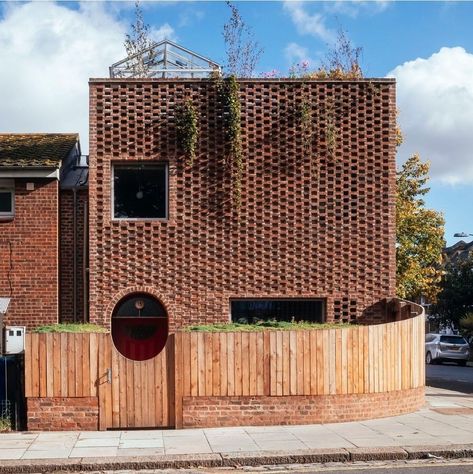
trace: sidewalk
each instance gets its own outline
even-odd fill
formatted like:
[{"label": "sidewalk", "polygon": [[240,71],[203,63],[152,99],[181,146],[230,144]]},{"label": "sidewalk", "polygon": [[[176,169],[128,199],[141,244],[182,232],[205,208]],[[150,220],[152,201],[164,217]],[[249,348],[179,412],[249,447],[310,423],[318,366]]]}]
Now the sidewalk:
[{"label": "sidewalk", "polygon": [[12,433],[0,434],[0,472],[53,472],[60,469],[75,471],[90,469],[91,465],[96,469],[151,469],[177,467],[255,465],[294,462],[317,462],[392,459],[417,459],[426,457],[428,453],[448,457],[473,457],[473,397],[462,393],[427,387],[427,405],[416,413],[389,418],[357,422],[320,425],[223,428],[180,430],[114,431],[96,432]]}]

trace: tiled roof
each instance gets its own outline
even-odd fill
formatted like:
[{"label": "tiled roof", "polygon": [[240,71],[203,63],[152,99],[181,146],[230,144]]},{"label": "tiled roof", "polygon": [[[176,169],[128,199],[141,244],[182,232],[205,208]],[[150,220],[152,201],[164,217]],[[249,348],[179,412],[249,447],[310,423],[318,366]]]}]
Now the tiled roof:
[{"label": "tiled roof", "polygon": [[78,134],[0,134],[0,168],[43,167],[51,167],[56,168],[60,166],[60,162],[67,156],[78,140]]}]

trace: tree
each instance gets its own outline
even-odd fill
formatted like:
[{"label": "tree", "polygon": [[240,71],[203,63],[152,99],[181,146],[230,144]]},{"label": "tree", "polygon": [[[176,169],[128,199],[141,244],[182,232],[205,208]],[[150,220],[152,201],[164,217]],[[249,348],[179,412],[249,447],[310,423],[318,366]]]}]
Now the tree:
[{"label": "tree", "polygon": [[434,302],[439,290],[439,285],[442,275],[441,261],[444,244],[444,219],[441,213],[425,208],[425,203],[422,197],[426,195],[430,188],[426,187],[430,165],[426,163],[422,163],[418,155],[413,155],[404,164],[397,174],[397,193],[396,210],[397,230],[396,243],[397,273],[397,293],[399,297],[413,300],[423,295]]},{"label": "tree", "polygon": [[433,312],[439,321],[445,325],[453,325],[457,327],[461,327],[467,331],[473,329],[473,259],[469,259],[455,264],[449,264],[441,281],[441,290],[438,296],[437,302],[433,308]]},{"label": "tree", "polygon": [[238,8],[231,2],[227,0],[227,4],[231,11],[230,19],[225,23],[223,32],[227,61],[225,68],[226,75],[240,77],[250,77],[254,74],[255,69],[263,50],[259,44],[254,38],[254,35],[250,27],[246,25],[239,12]]},{"label": "tree", "polygon": [[311,79],[363,79],[363,72],[361,67],[360,60],[363,48],[354,46],[344,30],[340,27],[337,33],[337,37],[334,43],[327,51],[319,67],[314,70],[310,70],[310,65],[308,61],[303,61],[292,66],[289,72],[289,77],[294,78],[300,77]]},{"label": "tree", "polygon": [[131,25],[131,34],[126,34],[126,38],[124,44],[126,50],[127,56],[129,60],[127,66],[130,70],[132,77],[149,77],[156,57],[156,53],[153,47],[154,43],[150,36],[149,25],[145,24],[143,17],[143,13],[140,5],[139,0],[135,1],[135,23]]},{"label": "tree", "polygon": [[321,71],[326,71],[330,78],[343,78],[358,79],[363,78],[363,74],[360,63],[360,59],[363,49],[362,47],[356,47],[354,46],[344,30],[340,27],[337,33],[337,38],[333,46],[326,53],[325,58],[322,62]]}]

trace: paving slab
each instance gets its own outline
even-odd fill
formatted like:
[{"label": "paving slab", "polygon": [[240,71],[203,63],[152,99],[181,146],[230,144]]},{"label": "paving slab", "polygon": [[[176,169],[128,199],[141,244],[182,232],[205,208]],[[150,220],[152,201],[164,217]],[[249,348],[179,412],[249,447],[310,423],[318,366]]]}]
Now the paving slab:
[{"label": "paving slab", "polygon": [[107,438],[112,439],[116,438],[120,438],[121,434],[121,431],[87,431],[83,432],[79,432],[79,439],[102,438],[100,439]]},{"label": "paving slab", "polygon": [[70,458],[93,457],[111,457],[116,456],[118,447],[74,447],[71,452],[69,456]]},{"label": "paving slab", "polygon": [[165,454],[164,448],[122,448],[120,447],[117,451],[117,456],[139,457],[140,458],[146,456],[160,456]]},{"label": "paving slab", "polygon": [[120,441],[120,437],[114,438],[97,438],[82,438],[78,440],[75,444],[75,448],[90,448],[111,447],[118,447]]},{"label": "paving slab", "polygon": [[29,450],[25,452],[21,459],[60,459],[69,458],[72,450],[72,447],[68,449],[58,449],[36,450]]},{"label": "paving slab", "polygon": [[119,445],[119,449],[126,449],[133,448],[137,449],[148,448],[164,448],[164,440],[161,438],[148,438],[146,439],[121,439]]},{"label": "paving slab", "polygon": [[264,451],[271,450],[301,450],[308,449],[307,445],[301,441],[297,440],[279,440],[281,441],[273,440],[260,440],[256,442],[259,449]]},{"label": "paving slab", "polygon": [[17,449],[10,448],[8,449],[0,449],[0,460],[21,459],[21,458],[27,450],[23,449]]},{"label": "paving slab", "polygon": [[128,439],[163,439],[163,432],[160,430],[138,430],[136,431],[122,431],[120,438],[121,440]]}]

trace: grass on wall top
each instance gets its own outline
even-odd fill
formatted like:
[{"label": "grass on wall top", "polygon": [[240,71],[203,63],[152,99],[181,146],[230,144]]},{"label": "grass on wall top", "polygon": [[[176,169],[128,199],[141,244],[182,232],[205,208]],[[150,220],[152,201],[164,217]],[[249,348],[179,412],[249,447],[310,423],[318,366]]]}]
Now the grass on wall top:
[{"label": "grass on wall top", "polygon": [[265,321],[258,323],[217,323],[205,325],[194,325],[183,328],[184,331],[189,331],[193,332],[197,331],[204,332],[246,332],[272,330],[303,330],[326,329],[336,329],[352,327],[355,325],[347,323],[315,323],[302,321],[298,322],[272,321]]},{"label": "grass on wall top", "polygon": [[30,332],[39,333],[103,333],[108,332],[107,328],[97,325],[89,323],[60,323],[58,324],[46,325],[35,328]]}]

